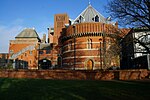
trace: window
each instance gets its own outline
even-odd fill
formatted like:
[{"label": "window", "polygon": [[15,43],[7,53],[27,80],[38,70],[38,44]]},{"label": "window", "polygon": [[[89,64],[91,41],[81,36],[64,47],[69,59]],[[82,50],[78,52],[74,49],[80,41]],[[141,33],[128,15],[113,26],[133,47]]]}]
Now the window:
[{"label": "window", "polygon": [[10,50],[10,54],[13,54],[13,50]]},{"label": "window", "polygon": [[43,51],[39,51],[39,54],[43,54]]},{"label": "window", "polygon": [[79,20],[75,21],[78,23],[79,23]]},{"label": "window", "polygon": [[92,49],[92,39],[88,39],[87,43],[88,41],[87,45],[87,49]]},{"label": "window", "polygon": [[79,20],[80,24],[82,22],[84,22],[84,18],[81,16],[80,15]]},{"label": "window", "polygon": [[97,14],[95,17],[95,22],[99,22],[99,18]]},{"label": "window", "polygon": [[72,41],[70,41],[69,44],[68,49],[71,50],[72,50]]},{"label": "window", "polygon": [[50,54],[50,50],[46,50],[46,54]]},{"label": "window", "polygon": [[30,65],[32,62],[32,60],[30,60]]},{"label": "window", "polygon": [[23,56],[21,54],[21,59],[23,59]]},{"label": "window", "polygon": [[94,17],[92,19],[94,22]]},{"label": "window", "polygon": [[32,55],[32,51],[30,51],[30,55]]},{"label": "window", "polygon": [[108,43],[110,46],[111,42],[111,39],[108,39]]},{"label": "window", "polygon": [[72,23],[69,19],[69,25],[73,24]]}]

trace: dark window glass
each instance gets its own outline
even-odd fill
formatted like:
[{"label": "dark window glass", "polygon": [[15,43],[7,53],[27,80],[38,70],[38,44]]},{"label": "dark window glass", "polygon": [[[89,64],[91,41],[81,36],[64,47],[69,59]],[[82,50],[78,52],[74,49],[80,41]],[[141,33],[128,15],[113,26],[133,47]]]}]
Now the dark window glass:
[{"label": "dark window glass", "polygon": [[46,54],[50,54],[50,50],[46,50]]},{"label": "dark window glass", "polygon": [[39,51],[39,54],[43,54],[43,51]]},{"label": "dark window glass", "polygon": [[99,22],[99,18],[97,14],[95,17],[95,22]]}]

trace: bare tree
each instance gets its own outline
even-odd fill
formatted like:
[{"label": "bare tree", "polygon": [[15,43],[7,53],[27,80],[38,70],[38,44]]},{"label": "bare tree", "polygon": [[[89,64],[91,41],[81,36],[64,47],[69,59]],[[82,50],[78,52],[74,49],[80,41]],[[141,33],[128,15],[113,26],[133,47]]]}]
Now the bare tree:
[{"label": "bare tree", "polygon": [[[150,31],[146,29],[132,29],[131,32],[132,32],[134,36],[133,41],[136,45],[137,43],[139,47],[139,50],[137,51],[148,53],[150,54]],[[140,47],[141,46],[143,47]]]},{"label": "bare tree", "polygon": [[109,2],[107,8],[108,8],[108,12],[111,14],[112,18],[116,18],[121,25],[131,25],[137,27],[148,27],[149,30],[150,28],[150,0],[112,0],[110,1]]}]

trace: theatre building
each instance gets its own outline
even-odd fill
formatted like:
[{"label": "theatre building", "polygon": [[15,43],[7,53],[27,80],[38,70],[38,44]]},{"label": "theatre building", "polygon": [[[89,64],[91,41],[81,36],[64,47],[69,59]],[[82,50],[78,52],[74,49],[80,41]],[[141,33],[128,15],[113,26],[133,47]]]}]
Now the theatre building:
[{"label": "theatre building", "polygon": [[87,70],[108,69],[109,67],[116,66],[120,66],[119,59],[119,47],[117,41],[118,33],[116,32],[120,29],[118,29],[118,23],[116,22],[112,22],[110,17],[106,18],[103,16],[95,9],[89,4],[85,10],[75,19],[71,20],[67,14],[56,14],[54,17],[54,27],[52,28],[48,28],[48,39],[46,39],[46,35],[45,34],[41,40],[35,30],[36,29],[24,29],[21,33],[16,36],[15,40],[11,40],[10,43],[9,51],[10,59],[14,60],[15,64],[15,66],[23,68],[34,69],[48,69],[55,68],[68,69],[83,70]]},{"label": "theatre building", "polygon": [[[110,18],[105,18],[96,10],[90,5],[88,5],[88,7],[72,22],[69,21],[69,23],[63,30],[61,34],[61,47],[62,63],[63,67],[73,69],[79,69],[84,70],[82,69],[88,70],[103,69],[107,69],[112,66],[119,66],[119,56],[114,54],[117,50],[116,40],[117,34],[115,33],[118,28],[118,24],[114,22],[113,21],[112,23]],[[62,18],[58,15],[59,16],[56,15],[55,17],[63,20],[63,15]]]}]

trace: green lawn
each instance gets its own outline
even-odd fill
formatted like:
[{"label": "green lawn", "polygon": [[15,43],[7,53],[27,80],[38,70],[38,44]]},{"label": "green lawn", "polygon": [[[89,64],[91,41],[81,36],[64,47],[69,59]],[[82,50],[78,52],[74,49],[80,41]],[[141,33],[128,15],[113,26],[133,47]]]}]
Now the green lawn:
[{"label": "green lawn", "polygon": [[102,81],[93,81],[87,80],[88,81],[68,80],[53,80],[33,79],[16,79],[4,78],[0,78],[0,100],[150,100],[150,81]]}]

